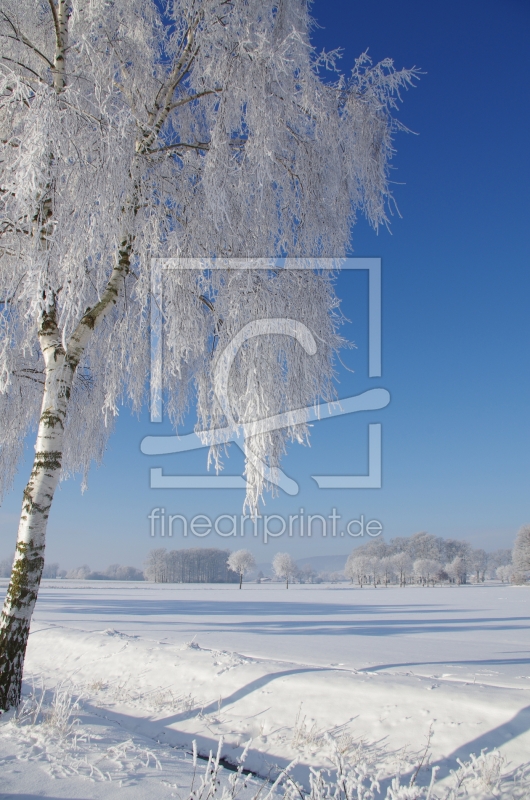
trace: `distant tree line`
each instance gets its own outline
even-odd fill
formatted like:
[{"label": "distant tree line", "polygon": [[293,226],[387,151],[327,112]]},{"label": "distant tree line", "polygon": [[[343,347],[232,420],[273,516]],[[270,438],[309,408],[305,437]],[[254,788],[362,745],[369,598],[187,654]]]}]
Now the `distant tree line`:
[{"label": "distant tree line", "polygon": [[503,581],[508,579],[517,584],[521,584],[530,582],[530,525],[525,525],[520,528],[514,545],[512,557],[512,569],[511,574],[501,574],[497,576]]},{"label": "distant tree line", "polygon": [[471,581],[478,583],[482,582],[488,577],[501,577],[496,573],[512,563],[512,550],[504,549],[489,553],[480,548],[473,548],[467,542],[435,536],[422,531],[409,537],[397,537],[387,543],[383,540],[374,540],[355,549],[348,558],[345,569],[346,577],[362,586],[367,584],[372,586],[395,584],[403,586],[408,584],[433,585],[437,583],[465,584]]},{"label": "distant tree line", "polygon": [[[144,576],[142,571],[134,567],[124,566],[117,564],[110,565],[105,571],[94,571],[86,564],[68,571],[60,568],[58,563],[45,563],[42,577],[45,579],[63,579],[61,578],[80,580],[144,580]],[[0,561],[0,578],[10,576],[13,558]]]},{"label": "distant tree line", "polygon": [[[388,543],[381,539],[372,540],[356,548],[348,558],[343,571],[318,572],[307,563],[300,568],[288,553],[277,553],[272,564],[273,579],[290,583],[311,583],[336,582],[348,580],[361,586],[366,585],[378,586],[419,584],[424,586],[445,583],[463,584],[471,582],[479,583],[488,578],[498,578],[501,582],[523,584],[530,581],[530,524],[519,529],[513,549],[501,549],[488,553],[480,548],[472,548],[468,542],[440,537],[424,532],[407,537],[392,538]],[[133,581],[145,580],[160,583],[237,583],[241,585],[244,575],[255,572],[255,560],[249,551],[197,547],[170,551],[165,548],[153,549],[147,556],[144,572],[134,567],[115,564],[100,572],[83,565],[67,572],[56,563],[49,563],[44,566],[43,577],[48,579],[61,578],[80,580],[110,580]],[[10,577],[13,558],[0,561],[0,578]],[[252,579],[258,582],[272,580],[260,572]]]},{"label": "distant tree line", "polygon": [[240,578],[237,572],[230,569],[227,563],[232,551],[213,548],[192,548],[169,551],[165,548],[158,548],[149,552],[145,565],[145,580],[161,583],[238,583]]},{"label": "distant tree line", "polygon": [[133,581],[140,581],[144,580],[144,573],[140,570],[134,567],[117,564],[113,564],[103,571],[92,571],[88,565],[83,565],[67,572],[64,576],[68,579],[85,580],[110,580]]},{"label": "distant tree line", "polygon": [[[61,570],[58,563],[48,563],[44,565],[42,577],[46,579],[53,579],[66,576],[66,570]],[[7,558],[1,561],[0,562],[0,578],[10,578],[13,560],[13,555],[11,558]]]}]

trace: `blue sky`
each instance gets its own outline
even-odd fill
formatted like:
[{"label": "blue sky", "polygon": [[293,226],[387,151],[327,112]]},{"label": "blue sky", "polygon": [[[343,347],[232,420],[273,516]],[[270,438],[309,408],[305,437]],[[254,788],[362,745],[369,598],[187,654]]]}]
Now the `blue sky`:
[{"label": "blue sky", "polygon": [[[317,0],[312,11],[322,27],[313,34],[317,47],[343,47],[342,70],[350,71],[354,58],[367,48],[375,61],[390,55],[398,67],[415,65],[425,71],[417,88],[406,93],[399,118],[418,135],[397,135],[394,165],[395,193],[401,216],[393,216],[391,234],[384,230],[377,235],[360,219],[353,233],[354,255],[383,258],[383,373],[381,379],[367,379],[367,324],[366,275],[346,272],[337,281],[345,315],[352,321],[345,332],[358,346],[343,357],[353,374],[341,369],[339,395],[345,397],[376,385],[389,389],[393,399],[387,409],[319,422],[313,429],[311,449],[292,446],[283,467],[301,486],[298,497],[267,498],[265,513],[288,515],[303,507],[306,513],[328,515],[334,507],[344,520],[363,518],[381,520],[386,538],[426,530],[437,535],[464,538],[487,549],[510,546],[519,526],[530,521],[530,453],[529,198],[528,97],[530,6],[521,0],[424,3],[414,0],[358,4]],[[154,458],[140,454],[141,439],[166,427],[149,423],[147,410],[139,421],[123,409],[103,466],[91,472],[88,492],[81,496],[78,480],[63,484],[56,496],[49,523],[48,558],[69,568],[85,562],[98,569],[116,561],[140,566],[150,547],[203,545],[252,548],[260,561],[269,561],[277,550],[289,550],[295,557],[348,552],[361,539],[285,536],[266,544],[252,537],[150,538],[148,515],[153,507],[164,507],[167,514],[241,514],[242,491],[149,490],[149,467],[162,466],[165,472],[205,474],[205,451]],[[381,422],[383,434],[383,487],[376,490],[318,490],[310,474],[367,472],[367,422]],[[13,549],[22,490],[30,468],[26,461],[0,511],[0,559]],[[234,451],[226,465],[228,474],[241,474],[242,458]]]}]

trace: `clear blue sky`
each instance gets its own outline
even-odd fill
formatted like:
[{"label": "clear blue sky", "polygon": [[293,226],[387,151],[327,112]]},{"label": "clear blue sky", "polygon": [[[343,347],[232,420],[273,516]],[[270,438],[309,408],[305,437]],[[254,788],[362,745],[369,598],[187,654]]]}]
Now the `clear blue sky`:
[{"label": "clear blue sky", "polygon": [[[311,449],[292,446],[284,470],[301,484],[299,497],[267,498],[266,514],[295,514],[302,505],[307,513],[328,515],[334,507],[344,520],[363,517],[382,521],[386,538],[426,530],[437,535],[464,538],[487,549],[510,546],[519,525],[530,522],[529,146],[530,5],[524,0],[404,2],[353,3],[342,0],[316,1],[312,13],[323,27],[313,35],[318,47],[344,47],[343,70],[350,70],[355,57],[367,48],[375,61],[390,55],[398,67],[416,65],[425,72],[417,89],[406,93],[399,119],[419,135],[397,135],[394,165],[395,194],[402,217],[394,216],[391,234],[382,230],[378,236],[361,220],[354,230],[354,255],[383,258],[383,374],[381,379],[366,379],[366,278],[360,273],[343,274],[337,282],[345,313],[352,321],[346,333],[359,347],[344,356],[354,373],[341,372],[340,397],[355,394],[371,386],[383,386],[392,393],[391,405],[383,410],[315,424]],[[154,458],[140,454],[140,439],[165,427],[149,424],[147,412],[137,421],[123,409],[102,468],[92,470],[88,492],[81,496],[78,481],[65,482],[57,493],[49,524],[48,558],[70,567],[86,562],[99,569],[115,561],[139,566],[152,546],[244,546],[254,550],[260,561],[269,561],[277,550],[289,550],[295,557],[349,552],[358,540],[344,537],[281,538],[266,545],[252,538],[224,539],[214,534],[202,539],[150,539],[148,515],[153,507],[164,507],[167,514],[240,514],[243,497],[242,491],[149,490],[149,467],[162,466],[165,472],[205,474],[205,451]],[[317,490],[311,473],[365,473],[367,465],[367,423],[383,423],[383,487],[379,490]],[[0,559],[13,550],[22,489],[30,469],[26,461],[0,512]],[[241,474],[242,458],[235,451],[227,463],[226,473]]]}]

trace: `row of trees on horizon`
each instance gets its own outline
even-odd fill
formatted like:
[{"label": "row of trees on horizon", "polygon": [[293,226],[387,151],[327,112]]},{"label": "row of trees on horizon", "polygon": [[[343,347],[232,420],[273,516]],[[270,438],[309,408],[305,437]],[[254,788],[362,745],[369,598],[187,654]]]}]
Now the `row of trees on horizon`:
[{"label": "row of trees on horizon", "polygon": [[[356,548],[349,556],[343,569],[332,572],[314,570],[310,563],[298,564],[288,553],[276,553],[267,575],[257,569],[255,559],[248,550],[231,551],[227,549],[209,548],[191,548],[169,551],[165,548],[157,548],[149,551],[143,571],[131,566],[113,564],[103,571],[94,571],[86,564],[69,571],[60,568],[58,563],[45,564],[43,578],[54,579],[145,581],[164,583],[242,583],[244,577],[258,582],[277,579],[289,582],[312,583],[349,581],[364,586],[450,583],[461,584],[498,578],[503,582],[524,583],[530,579],[530,526],[523,526],[518,533],[513,549],[500,549],[489,553],[464,541],[439,537],[421,531],[411,536],[391,539],[388,543],[383,540],[373,540]],[[0,563],[0,577],[9,577],[12,560],[6,559]]]}]

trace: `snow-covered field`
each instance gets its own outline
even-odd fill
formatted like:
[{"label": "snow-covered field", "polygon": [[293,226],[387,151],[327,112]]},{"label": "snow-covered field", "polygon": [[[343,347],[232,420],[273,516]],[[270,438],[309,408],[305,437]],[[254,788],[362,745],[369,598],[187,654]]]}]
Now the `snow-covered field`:
[{"label": "snow-covered field", "polygon": [[[3,777],[0,797],[152,797],[186,797],[192,770],[189,752],[194,738],[201,754],[215,749],[223,736],[223,757],[235,763],[247,742],[252,739],[245,766],[264,776],[298,758],[293,774],[307,789],[309,767],[327,767],[336,748],[360,764],[378,764],[387,776],[399,769],[408,782],[428,745],[430,764],[440,767],[436,779],[442,780],[472,753],[496,749],[505,757],[507,772],[530,761],[530,593],[528,588],[494,585],[433,588],[355,588],[343,585],[253,585],[170,585],[141,583],[44,581],[33,623],[26,663],[25,696],[35,690],[27,704],[28,716],[41,696],[41,684],[49,689],[60,684],[55,713],[47,692],[45,721],[35,725],[0,721],[0,761]],[[68,721],[63,709],[80,694],[79,707]],[[428,782],[430,770],[421,769],[416,783]],[[502,796],[530,797],[528,789]]]}]

